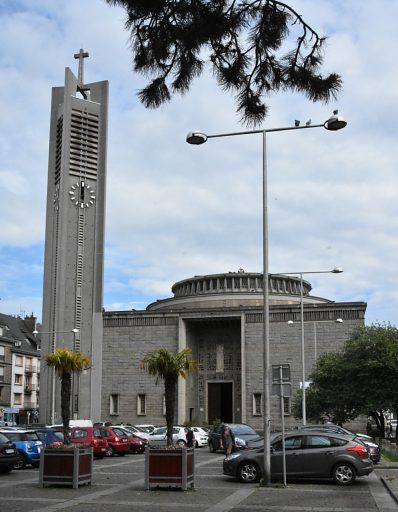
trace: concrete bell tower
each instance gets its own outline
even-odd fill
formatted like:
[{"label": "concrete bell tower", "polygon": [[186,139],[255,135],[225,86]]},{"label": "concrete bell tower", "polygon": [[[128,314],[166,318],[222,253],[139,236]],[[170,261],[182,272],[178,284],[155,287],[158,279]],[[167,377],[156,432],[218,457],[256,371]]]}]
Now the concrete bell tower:
[{"label": "concrete bell tower", "polygon": [[[74,57],[79,60],[78,78],[69,68],[65,68],[65,83],[63,87],[53,87],[52,92],[49,151],[44,270],[42,340],[41,349],[42,361],[59,346],[66,346],[69,350],[80,351],[91,358],[91,368],[78,376],[74,376],[72,391],[71,418],[99,420],[101,412],[103,276],[107,134],[108,82],[84,83],[83,72],[84,59],[90,55],[82,50]],[[61,423],[60,396],[60,383],[43,361],[41,368],[40,401],[40,422]]]}]

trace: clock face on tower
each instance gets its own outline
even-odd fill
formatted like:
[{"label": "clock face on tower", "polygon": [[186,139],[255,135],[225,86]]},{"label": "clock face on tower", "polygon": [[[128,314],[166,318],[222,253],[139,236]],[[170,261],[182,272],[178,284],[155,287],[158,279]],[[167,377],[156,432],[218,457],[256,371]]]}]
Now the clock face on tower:
[{"label": "clock face on tower", "polygon": [[71,186],[69,193],[71,201],[79,208],[88,208],[94,204],[96,198],[94,189],[84,181],[80,181]]}]

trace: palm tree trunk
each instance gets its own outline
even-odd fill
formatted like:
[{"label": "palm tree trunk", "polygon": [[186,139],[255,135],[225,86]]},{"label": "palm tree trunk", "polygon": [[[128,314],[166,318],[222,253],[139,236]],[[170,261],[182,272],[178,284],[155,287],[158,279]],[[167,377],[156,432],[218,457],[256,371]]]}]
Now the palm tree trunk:
[{"label": "palm tree trunk", "polygon": [[64,443],[68,445],[70,442],[69,433],[70,411],[71,389],[71,373],[66,373],[61,380],[61,411],[63,426]]},{"label": "palm tree trunk", "polygon": [[166,420],[167,432],[167,445],[168,447],[173,445],[173,433],[172,433],[174,422],[175,396],[178,378],[179,377],[173,376],[167,376],[164,381],[165,389]]}]

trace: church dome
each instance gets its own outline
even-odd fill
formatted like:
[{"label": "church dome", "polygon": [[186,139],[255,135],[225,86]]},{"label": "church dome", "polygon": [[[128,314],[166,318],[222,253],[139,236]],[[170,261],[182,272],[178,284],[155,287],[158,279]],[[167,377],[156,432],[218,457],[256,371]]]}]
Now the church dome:
[{"label": "church dome", "polygon": [[[172,287],[174,297],[157,301],[147,306],[147,310],[165,310],[198,309],[244,307],[260,307],[263,302],[263,274],[247,272],[241,270],[233,272],[192,277],[175,283]],[[285,304],[297,304],[300,300],[300,277],[277,274],[269,274],[269,297],[270,305]],[[332,302],[325,299],[310,296],[311,284],[303,279],[303,296],[305,302]]]}]

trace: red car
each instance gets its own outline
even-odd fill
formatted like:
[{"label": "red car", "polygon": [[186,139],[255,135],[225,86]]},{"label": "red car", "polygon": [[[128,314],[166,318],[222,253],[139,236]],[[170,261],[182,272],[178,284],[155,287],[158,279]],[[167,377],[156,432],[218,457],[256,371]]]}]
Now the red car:
[{"label": "red car", "polygon": [[130,445],[129,453],[142,454],[145,450],[145,448],[148,444],[148,440],[141,437],[137,431],[136,433],[130,425],[115,425],[111,428],[118,428],[124,432],[128,437]]},{"label": "red car", "polygon": [[107,453],[108,449],[108,445],[107,441],[102,432],[100,428],[96,427],[72,427],[70,430],[70,438],[72,443],[79,443],[93,447],[93,456],[99,459],[103,458]]},{"label": "red car", "polygon": [[107,456],[113,456],[116,454],[120,456],[124,456],[129,451],[130,447],[129,439],[125,432],[121,429],[117,427],[110,426],[108,427],[100,427],[99,429],[101,433],[105,438],[108,444],[108,449],[106,453]]}]

